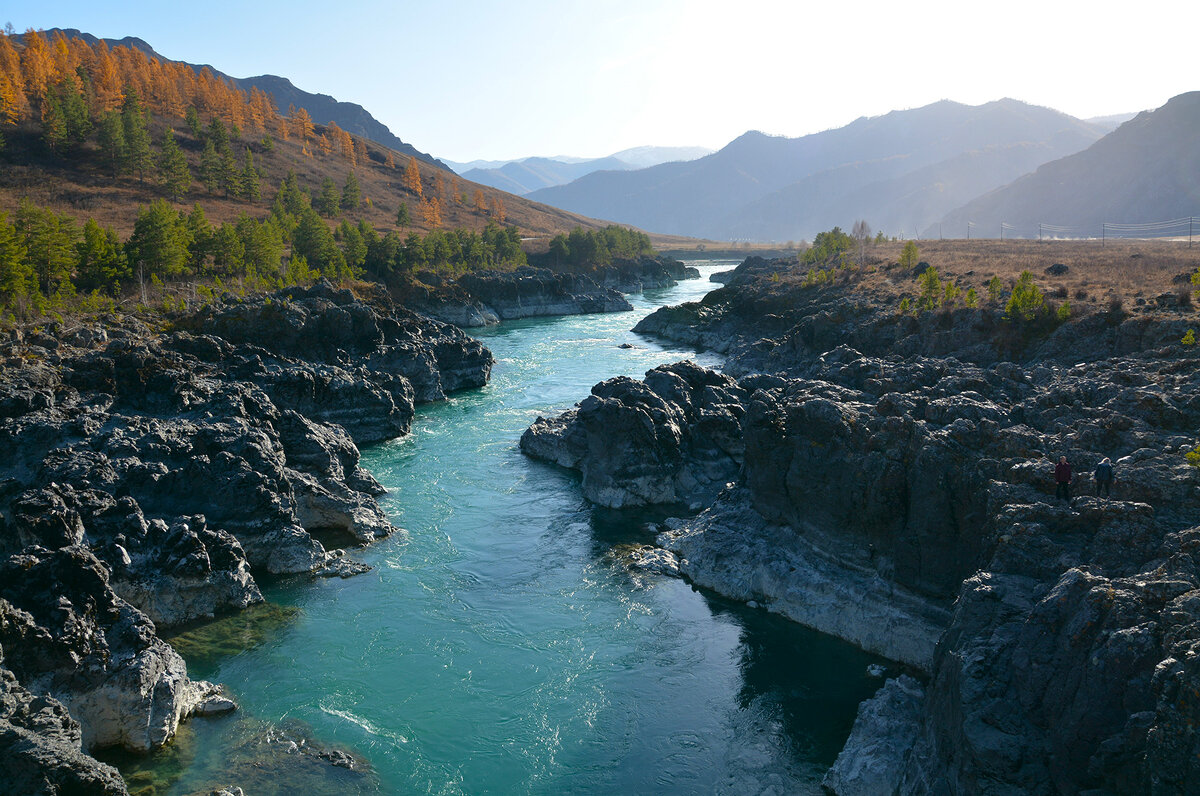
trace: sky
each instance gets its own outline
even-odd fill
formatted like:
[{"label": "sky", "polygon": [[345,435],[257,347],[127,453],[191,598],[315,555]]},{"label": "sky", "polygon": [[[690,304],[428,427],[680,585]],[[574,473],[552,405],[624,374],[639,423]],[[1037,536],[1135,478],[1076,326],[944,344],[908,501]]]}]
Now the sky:
[{"label": "sky", "polygon": [[1145,0],[1138,4],[1015,0],[1011,2],[855,2],[660,0],[421,0],[344,0],[340,2],[211,0],[199,3],[8,0],[0,8],[0,22],[24,29],[76,28],[104,38],[140,37],[167,58],[211,65],[235,77],[281,74],[302,89],[361,104],[401,139],[437,157],[458,161],[561,155],[597,157],[640,145],[721,147],[749,129],[792,137],[841,126],[856,119],[948,99],[974,105],[1008,96],[1083,118],[1152,109],[1183,92],[1200,89],[1193,62],[1200,3]]}]

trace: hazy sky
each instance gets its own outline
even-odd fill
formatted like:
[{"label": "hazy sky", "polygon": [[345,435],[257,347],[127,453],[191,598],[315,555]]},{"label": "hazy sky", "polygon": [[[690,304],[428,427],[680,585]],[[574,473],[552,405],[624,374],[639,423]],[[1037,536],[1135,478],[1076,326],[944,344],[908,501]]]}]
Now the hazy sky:
[{"label": "hazy sky", "polygon": [[948,99],[975,104],[1007,96],[1085,117],[1154,108],[1178,93],[1200,89],[1193,63],[1200,3],[1147,0],[1134,4],[1066,2],[808,2],[640,0],[511,0],[504,2],[378,0],[286,3],[215,0],[199,3],[9,0],[0,7],[0,23],[25,28],[73,27],[104,37],[138,36],[169,58],[211,65],[238,78],[270,72],[288,77],[300,88],[361,104],[404,140],[439,157],[460,160],[545,155],[599,156],[643,144],[722,146],[750,128],[791,137],[842,125],[856,118]]}]

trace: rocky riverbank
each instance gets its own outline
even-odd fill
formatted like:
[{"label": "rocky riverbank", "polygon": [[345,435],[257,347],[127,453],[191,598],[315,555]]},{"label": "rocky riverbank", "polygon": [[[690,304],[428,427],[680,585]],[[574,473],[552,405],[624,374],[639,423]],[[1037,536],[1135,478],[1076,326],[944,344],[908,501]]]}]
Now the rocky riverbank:
[{"label": "rocky riverbank", "polygon": [[528,266],[512,271],[475,271],[454,279],[427,272],[416,274],[422,286],[414,290],[405,298],[408,304],[441,320],[466,328],[484,326],[519,318],[629,311],[632,307],[622,294],[676,285],[679,279],[698,278],[699,271],[671,258],[644,257],[637,260],[619,260],[607,266],[575,271]]},{"label": "rocky riverbank", "polygon": [[[1025,325],[1002,319],[1002,305],[900,315],[865,280],[801,281],[794,262],[750,260],[701,303],[659,310],[637,329],[728,353],[723,375],[685,363],[654,369],[643,380],[615,379],[599,384],[574,411],[533,424],[520,441],[526,453],[580,471],[588,498],[609,507],[669,503],[703,510],[691,520],[672,522],[659,538],[693,582],[763,606],[902,662],[926,676],[892,681],[862,708],[848,745],[824,783],[833,793],[1184,793],[1200,774],[1200,699],[1200,530],[1193,510],[1200,493],[1200,471],[1185,462],[1200,427],[1200,357],[1178,342],[1194,319],[1176,311],[1090,313],[1059,324]],[[1118,482],[1110,499],[1093,497],[1088,473],[1105,456],[1116,461]],[[1053,462],[1063,455],[1076,465],[1076,497],[1069,503],[1054,498]]]},{"label": "rocky riverbank", "polygon": [[255,576],[303,573],[350,575],[363,569],[340,550],[396,532],[375,500],[383,488],[358,465],[358,446],[407,433],[416,403],[441,399],[450,391],[486,384],[493,361],[490,352],[455,328],[373,297],[369,302],[324,283],[255,299],[227,298],[158,330],[127,316],[73,329],[58,323],[19,332],[5,345],[0,390],[0,579],[0,754],[6,771],[29,777],[27,793],[58,792],[74,783],[92,783],[101,794],[125,792],[115,771],[92,760],[85,752],[114,745],[141,752],[168,743],[182,717],[234,709],[216,685],[188,679],[184,660],[156,635],[158,630],[262,602]]}]

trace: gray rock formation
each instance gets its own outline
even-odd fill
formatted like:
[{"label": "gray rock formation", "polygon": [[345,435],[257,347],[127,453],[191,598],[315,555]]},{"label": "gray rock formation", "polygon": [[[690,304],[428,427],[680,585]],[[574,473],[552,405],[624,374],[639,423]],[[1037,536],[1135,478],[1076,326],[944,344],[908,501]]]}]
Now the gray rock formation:
[{"label": "gray rock formation", "polygon": [[[1191,508],[1200,496],[1200,472],[1184,462],[1200,423],[1200,374],[1195,353],[1166,343],[1178,340],[1187,321],[1175,315],[1091,315],[1041,334],[1015,334],[985,310],[903,317],[870,304],[848,288],[792,289],[769,277],[778,264],[749,261],[701,303],[659,311],[638,328],[728,352],[731,371],[780,375],[704,376],[673,366],[652,371],[643,382],[612,379],[568,414],[535,423],[521,440],[526,453],[581,471],[587,497],[610,506],[697,501],[709,508],[659,536],[693,582],[773,610],[924,670],[930,677],[925,691],[896,683],[862,707],[859,724],[825,784],[833,793],[1188,793],[1198,772],[1196,651],[1200,645],[1200,532]],[[1089,471],[1105,455],[1117,461],[1118,483],[1111,500],[1078,494],[1070,504],[1053,500],[1053,462],[1062,454],[1076,465],[1076,492],[1090,489]],[[696,386],[724,379],[716,436],[698,426]],[[715,500],[697,473],[712,465],[716,449],[728,458],[720,476],[734,483]],[[663,389],[664,372],[683,378],[688,390]]]},{"label": "gray rock formation", "polygon": [[[12,744],[14,770],[69,792],[125,792],[118,777],[83,754],[108,745],[146,752],[169,741],[184,716],[224,712],[235,707],[213,684],[189,680],[183,660],[156,635],[156,626],[170,626],[243,608],[262,600],[254,573],[348,575],[365,570],[313,537],[359,545],[395,531],[375,500],[384,489],[360,467],[358,446],[408,432],[415,402],[441,399],[448,391],[485,384],[493,361],[490,352],[452,326],[321,284],[251,300],[229,297],[176,324],[176,332],[157,334],[136,319],[111,318],[101,325],[68,330],[57,324],[16,332],[0,373],[0,602],[0,646],[5,654],[0,687],[13,699],[0,705],[0,744]],[[68,790],[75,781],[95,783],[95,790]],[[46,719],[25,715],[35,699]]]}]

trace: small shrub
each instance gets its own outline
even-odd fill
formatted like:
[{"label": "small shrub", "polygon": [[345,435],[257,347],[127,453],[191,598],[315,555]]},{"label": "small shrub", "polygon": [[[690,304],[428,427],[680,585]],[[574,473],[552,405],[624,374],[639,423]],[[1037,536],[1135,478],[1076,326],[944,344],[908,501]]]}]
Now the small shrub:
[{"label": "small shrub", "polygon": [[1189,328],[1181,340],[1181,344],[1188,347],[1196,345],[1196,339],[1194,329]]},{"label": "small shrub", "polygon": [[1082,287],[1075,290],[1074,297],[1075,299],[1081,301],[1088,299],[1088,291]]},{"label": "small shrub", "polygon": [[987,284],[989,302],[995,303],[999,301],[1003,288],[1003,284],[998,275],[993,277]]},{"label": "small shrub", "polygon": [[1010,319],[1018,317],[1025,321],[1032,321],[1044,307],[1044,297],[1041,290],[1033,283],[1032,273],[1026,270],[1022,272],[1011,292],[1005,308],[1005,316]]},{"label": "small shrub", "polygon": [[948,281],[944,284],[943,297],[943,303],[948,307],[953,307],[954,303],[958,300],[961,294],[961,290],[954,282]]},{"label": "small shrub", "polygon": [[1054,291],[1053,294],[1055,298],[1064,299],[1068,298],[1069,295],[1067,287],[1063,285],[1059,285]]},{"label": "small shrub", "polygon": [[1200,443],[1194,449],[1185,453],[1185,459],[1187,463],[1193,467],[1200,468]]},{"label": "small shrub", "polygon": [[920,295],[917,303],[921,309],[931,311],[940,305],[944,299],[944,290],[937,269],[931,266],[918,277],[918,283],[920,287]]},{"label": "small shrub", "polygon": [[1056,312],[1056,316],[1059,322],[1065,322],[1069,320],[1071,316],[1071,310],[1069,301],[1064,301],[1058,308]]},{"label": "small shrub", "polygon": [[1111,295],[1108,300],[1108,313],[1115,315],[1123,314],[1123,298],[1118,295]]},{"label": "small shrub", "polygon": [[973,309],[978,307],[979,303],[979,297],[974,287],[970,287],[965,295],[964,302],[965,306]]},{"label": "small shrub", "polygon": [[910,301],[908,297],[904,297],[901,301],[898,308],[898,312],[901,314],[906,314],[910,311],[911,307]]},{"label": "small shrub", "polygon": [[1185,287],[1177,290],[1177,305],[1181,308],[1186,309],[1192,307],[1192,290]]}]

